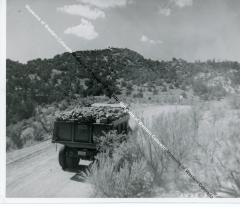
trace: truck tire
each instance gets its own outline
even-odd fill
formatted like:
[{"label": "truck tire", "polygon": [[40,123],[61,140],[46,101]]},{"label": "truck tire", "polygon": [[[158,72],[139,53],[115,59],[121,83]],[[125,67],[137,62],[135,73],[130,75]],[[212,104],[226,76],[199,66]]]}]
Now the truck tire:
[{"label": "truck tire", "polygon": [[66,164],[67,168],[72,169],[78,168],[77,167],[80,159],[79,157],[75,157],[69,156],[71,154],[71,150],[74,150],[70,148],[67,148],[66,151],[67,151],[66,154],[67,154],[66,159]]},{"label": "truck tire", "polygon": [[58,160],[60,165],[64,171],[67,167],[66,162],[66,147],[64,146],[62,146],[59,152]]},{"label": "truck tire", "polygon": [[71,157],[66,157],[66,162],[67,168],[72,169],[73,169],[77,168],[79,160],[79,158]]}]

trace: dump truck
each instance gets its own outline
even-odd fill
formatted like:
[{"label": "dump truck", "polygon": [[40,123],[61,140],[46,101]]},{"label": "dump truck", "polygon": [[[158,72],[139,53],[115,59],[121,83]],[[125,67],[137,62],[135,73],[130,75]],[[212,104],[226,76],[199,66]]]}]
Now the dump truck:
[{"label": "dump truck", "polygon": [[52,143],[56,143],[64,145],[60,149],[58,157],[59,163],[63,170],[68,169],[72,169],[76,168],[79,164],[80,159],[94,161],[94,158],[98,152],[97,143],[97,139],[99,139],[103,136],[103,132],[107,133],[111,130],[115,130],[119,133],[128,133],[129,131],[128,120],[129,122],[129,116],[127,112],[117,104],[94,104],[89,107],[79,107],[69,111],[65,111],[61,113],[56,117],[56,121],[54,123],[54,128],[53,132]]}]

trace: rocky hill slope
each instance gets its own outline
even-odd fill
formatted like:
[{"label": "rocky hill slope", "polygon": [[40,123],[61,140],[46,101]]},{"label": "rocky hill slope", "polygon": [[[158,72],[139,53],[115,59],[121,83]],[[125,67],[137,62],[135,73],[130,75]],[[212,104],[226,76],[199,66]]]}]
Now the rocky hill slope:
[{"label": "rocky hill slope", "polygon": [[[146,87],[151,91],[161,90],[165,91],[169,89],[178,88],[185,90],[193,90],[195,94],[205,99],[224,96],[228,93],[234,93],[239,92],[240,78],[240,63],[228,61],[220,62],[210,61],[189,63],[181,59],[174,58],[170,61],[155,61],[150,59],[146,59],[142,56],[134,51],[128,49],[114,48],[109,48],[101,50],[81,51],[75,52],[80,58],[82,62],[77,62],[75,58],[69,53],[64,53],[49,59],[37,59],[29,61],[24,64],[8,59],[7,64],[7,125],[14,123],[32,116],[35,111],[36,106],[47,104],[77,97],[96,96],[105,94],[110,96],[112,92],[119,94],[125,94],[131,96],[135,86]],[[92,78],[89,72],[90,70],[100,79],[110,86],[111,91],[106,92],[102,86]]]}]

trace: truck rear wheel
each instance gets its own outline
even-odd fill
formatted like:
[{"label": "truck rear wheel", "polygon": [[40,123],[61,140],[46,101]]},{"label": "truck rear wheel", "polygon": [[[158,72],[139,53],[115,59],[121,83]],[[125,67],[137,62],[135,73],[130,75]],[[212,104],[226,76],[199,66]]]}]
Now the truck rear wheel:
[{"label": "truck rear wheel", "polygon": [[62,146],[59,152],[58,160],[60,165],[64,171],[67,167],[66,162],[66,147],[64,146]]},{"label": "truck rear wheel", "polygon": [[66,148],[66,164],[67,168],[72,169],[73,169],[77,168],[80,158],[81,157],[77,156],[77,152],[76,149],[72,148],[68,148],[70,147]]},{"label": "truck rear wheel", "polygon": [[58,160],[59,158],[59,163],[63,170],[69,169],[73,169],[77,167],[80,159],[81,158],[72,156],[72,151],[71,151],[72,149],[65,146],[61,147],[61,148],[59,152],[59,155]]},{"label": "truck rear wheel", "polygon": [[78,165],[80,158],[75,157],[71,157],[67,156],[66,158],[66,162],[67,168],[72,169],[76,168]]}]

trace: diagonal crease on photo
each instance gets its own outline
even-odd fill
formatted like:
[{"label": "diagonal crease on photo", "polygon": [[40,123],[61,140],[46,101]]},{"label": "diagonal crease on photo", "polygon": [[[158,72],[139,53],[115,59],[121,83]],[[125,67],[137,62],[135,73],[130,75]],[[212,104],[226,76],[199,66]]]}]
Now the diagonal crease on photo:
[{"label": "diagonal crease on photo", "polygon": [[[147,133],[152,140],[177,164],[181,170],[182,170],[199,186],[201,190],[205,192],[209,198],[214,198],[215,194],[211,193],[191,172],[187,167],[183,165],[175,155],[164,145],[161,142],[157,136],[152,133],[134,113],[130,110],[128,106],[121,101],[113,92],[111,95],[112,99],[113,98],[121,105],[134,121],[140,126],[143,131]],[[29,5],[25,5],[25,7],[32,16],[36,18],[43,27],[56,39],[58,43],[62,45],[62,47],[74,57],[77,62],[82,64],[86,69],[86,66],[79,56],[74,52],[72,50],[69,46],[67,46],[65,42],[52,30],[46,22],[42,20],[42,19]],[[87,71],[92,77],[95,80],[102,85],[109,94],[111,90],[108,85],[103,81],[92,71]]]}]

